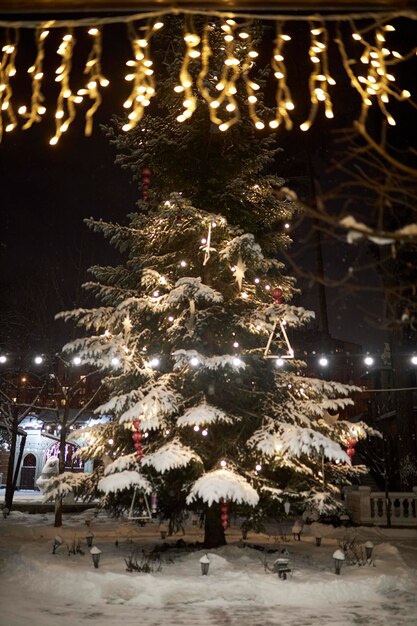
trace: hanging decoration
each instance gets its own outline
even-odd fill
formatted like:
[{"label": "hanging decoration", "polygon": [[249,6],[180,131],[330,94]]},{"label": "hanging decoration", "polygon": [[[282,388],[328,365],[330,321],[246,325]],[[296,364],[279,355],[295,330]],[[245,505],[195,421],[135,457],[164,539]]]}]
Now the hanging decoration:
[{"label": "hanging decoration", "polygon": [[[285,327],[285,322],[282,320],[276,320],[273,325],[264,353],[264,358],[269,358],[294,359],[294,351],[290,343]],[[270,353],[272,342],[277,335],[278,327],[281,334],[281,341],[284,340],[288,352],[277,355]],[[274,304],[277,305],[281,304],[283,293],[281,288],[277,287],[272,290],[272,295],[274,298]]]},{"label": "hanging decoration", "polygon": [[354,456],[356,451],[355,449],[356,443],[357,445],[357,440],[353,438],[349,438],[347,442],[347,450],[346,452],[352,462]]},{"label": "hanging decoration", "polygon": [[[333,67],[338,65],[347,76],[360,104],[359,125],[365,132],[369,110],[378,109],[390,127],[396,124],[393,104],[411,99],[410,90],[396,85],[396,69],[399,64],[415,59],[416,49],[393,49],[391,35],[395,28],[392,21],[402,18],[413,20],[417,19],[417,10],[389,12],[385,11],[305,15],[294,13],[262,13],[167,7],[162,9],[130,15],[53,20],[0,20],[1,55],[0,60],[0,138],[20,125],[26,130],[50,115],[55,121],[55,131],[48,143],[56,145],[75,119],[78,111],[88,102],[88,107],[82,113],[85,118],[85,135],[92,134],[94,116],[102,101],[103,90],[110,84],[102,69],[102,54],[105,46],[112,46],[111,25],[125,24],[132,54],[126,62],[128,73],[124,76],[129,86],[122,102],[128,116],[122,130],[128,132],[140,122],[158,89],[158,77],[152,57],[154,36],[164,27],[163,17],[170,14],[182,15],[184,26],[184,50],[175,92],[180,96],[177,121],[183,123],[190,119],[196,109],[199,96],[206,102],[212,123],[223,133],[239,121],[242,111],[238,108],[244,105],[255,128],[261,130],[267,127],[275,129],[282,125],[289,130],[296,124],[302,131],[308,131],[322,111],[327,119],[332,119],[343,106],[343,102],[338,102],[334,90],[336,82],[329,70],[329,53]],[[274,88],[265,90],[275,94],[275,106],[268,106],[268,113],[259,107],[261,86],[253,80],[260,51],[255,49],[253,29],[256,20],[275,23],[276,36],[272,43],[267,38],[261,43],[264,58],[269,45],[270,62],[273,72]],[[303,104],[295,104],[290,93],[287,59],[303,53],[310,68],[308,83],[310,105],[307,117],[303,119]],[[25,54],[19,55],[22,30],[33,30],[36,53],[29,67],[22,66]],[[23,72],[30,75],[31,92],[29,98],[13,92],[16,75]],[[59,62],[54,75],[50,76],[50,40],[56,41],[56,32],[59,37],[57,52]],[[304,23],[309,30],[310,42],[304,54],[298,38],[304,40],[304,34],[291,27],[296,22]],[[218,68],[218,54],[213,53],[213,35],[219,33],[223,36],[222,67]],[[58,87],[56,103],[47,102],[45,82],[55,81]],[[82,50],[86,36],[89,42],[89,50],[78,68],[78,41]],[[239,104],[236,95],[239,85],[246,91],[245,105]],[[213,79],[214,62],[217,70]]]},{"label": "hanging decoration", "polygon": [[143,521],[144,522],[152,520],[152,513],[146,492],[140,489],[136,488],[134,492],[128,516],[128,519],[133,520]]},{"label": "hanging decoration", "polygon": [[149,194],[149,189],[151,182],[151,169],[147,167],[143,167],[145,168],[142,168],[142,198],[145,202],[148,200]]},{"label": "hanging decoration", "polygon": [[212,225],[210,221],[208,228],[208,232],[204,242],[204,240],[202,240],[203,246],[202,244],[201,249],[204,253],[203,265],[204,267],[207,263],[209,261],[212,249],[211,246],[211,233]]},{"label": "hanging decoration", "polygon": [[220,506],[220,511],[221,523],[224,530],[228,529],[229,523],[229,502],[222,500]]},{"label": "hanging decoration", "polygon": [[238,285],[240,292],[242,289],[242,285],[243,281],[247,268],[246,264],[244,262],[240,254],[239,254],[237,263],[236,264],[232,270],[233,274]]},{"label": "hanging decoration", "polygon": [[142,441],[143,435],[140,429],[141,420],[137,419],[133,421],[133,427],[132,438],[136,452],[137,460],[140,464],[143,454],[142,445]]}]

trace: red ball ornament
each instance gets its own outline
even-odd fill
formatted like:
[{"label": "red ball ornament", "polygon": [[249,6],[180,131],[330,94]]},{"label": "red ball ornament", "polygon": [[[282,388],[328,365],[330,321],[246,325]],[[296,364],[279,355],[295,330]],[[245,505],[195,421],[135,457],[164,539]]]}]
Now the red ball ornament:
[{"label": "red ball ornament", "polygon": [[142,440],[143,436],[141,432],[133,432],[132,435],[132,440],[135,442],[140,442]]},{"label": "red ball ornament", "polygon": [[226,521],[227,522],[229,518],[228,514],[227,513],[223,513],[222,512],[221,517],[222,522]]},{"label": "red ball ornament", "polygon": [[140,451],[142,450],[142,446],[141,442],[136,442],[134,445],[134,446],[136,450],[136,451]]},{"label": "red ball ornament", "polygon": [[150,176],[152,172],[151,173],[151,169],[149,167],[145,167],[143,168],[142,169],[142,175],[145,176]]},{"label": "red ball ornament", "polygon": [[283,295],[283,292],[281,288],[277,287],[275,288],[274,288],[272,292],[272,296],[274,297],[275,303],[280,303]]},{"label": "red ball ornament", "polygon": [[348,448],[347,450],[347,454],[352,461],[353,456],[354,458],[355,453],[355,449],[353,448]]},{"label": "red ball ornament", "polygon": [[357,440],[355,439],[348,439],[347,444],[349,448],[354,448],[356,446],[357,442]]},{"label": "red ball ornament", "polygon": [[133,422],[133,426],[137,431],[140,427],[140,423],[142,422],[138,419],[135,419]]},{"label": "red ball ornament", "polygon": [[222,521],[222,526],[225,531],[228,527],[228,522],[226,521]]}]

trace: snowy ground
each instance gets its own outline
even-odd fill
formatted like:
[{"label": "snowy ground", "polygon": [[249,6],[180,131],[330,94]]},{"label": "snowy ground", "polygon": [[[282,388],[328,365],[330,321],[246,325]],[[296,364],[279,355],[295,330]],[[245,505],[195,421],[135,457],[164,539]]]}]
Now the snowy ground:
[{"label": "snowy ground", "polygon": [[[363,624],[374,626],[393,624],[400,626],[415,624],[417,611],[417,530],[382,531],[378,529],[356,529],[358,541],[374,541],[375,566],[345,566],[340,576],[334,575],[332,555],[346,529],[320,528],[323,545],[317,548],[314,541],[315,527],[307,527],[300,542],[294,541],[290,533],[282,539],[283,527],[269,527],[269,535],[249,535],[248,544],[263,546],[267,551],[288,549],[292,571],[288,581],[279,580],[276,574],[264,570],[263,557],[271,566],[278,553],[260,551],[240,542],[240,530],[232,528],[228,534],[228,546],[209,553],[211,563],[208,577],[201,577],[199,560],[204,552],[172,549],[162,553],[162,571],[154,574],[127,573],[124,558],[135,550],[149,551],[156,545],[162,545],[159,526],[150,524],[143,528],[129,521],[118,523],[102,514],[91,520],[94,542],[102,551],[99,569],[94,569],[85,542],[91,512],[65,516],[65,526],[57,532],[52,525],[52,514],[36,515],[15,512],[7,519],[0,518],[1,626],[56,626],[97,625],[192,626],[270,626],[280,624],[288,626],[345,626]],[[52,540],[57,533],[69,544],[80,538],[85,555],[69,555],[64,544],[52,555]],[[185,532],[167,540],[172,546],[179,539],[194,543],[202,538],[200,529],[191,525]]]}]

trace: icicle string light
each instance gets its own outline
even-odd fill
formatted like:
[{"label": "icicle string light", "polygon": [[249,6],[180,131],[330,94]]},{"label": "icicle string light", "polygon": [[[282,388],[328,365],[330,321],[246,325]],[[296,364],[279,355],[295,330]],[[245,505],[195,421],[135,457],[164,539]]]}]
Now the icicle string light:
[{"label": "icicle string light", "polygon": [[[162,17],[169,14],[184,15],[184,52],[175,91],[180,95],[180,107],[177,117],[178,122],[185,122],[194,114],[199,96],[207,103],[211,121],[224,133],[242,117],[236,97],[237,89],[245,89],[247,111],[256,129],[262,130],[267,122],[272,129],[284,126],[289,131],[297,119],[297,113],[288,84],[286,58],[295,48],[288,33],[291,22],[306,22],[310,31],[310,43],[307,58],[311,66],[309,81],[310,104],[308,114],[299,127],[306,132],[321,113],[332,119],[338,103],[333,103],[331,97],[334,80],[329,71],[329,35],[326,24],[335,21],[337,33],[336,41],[344,70],[360,100],[359,124],[365,129],[370,107],[378,108],[390,126],[396,123],[390,106],[391,102],[409,100],[412,93],[395,85],[395,66],[416,55],[416,49],[399,52],[390,48],[389,37],[394,27],[389,23],[393,17],[417,18],[416,11],[316,15],[264,14],[168,8],[129,16],[41,21],[0,21],[0,26],[5,27],[0,60],[0,140],[4,131],[10,132],[18,125],[12,102],[12,79],[15,74],[19,29],[35,29],[36,56],[33,63],[27,70],[31,79],[31,96],[29,106],[22,104],[18,109],[25,130],[40,121],[46,112],[44,94],[45,40],[54,29],[65,29],[57,52],[61,59],[55,74],[55,80],[59,89],[55,110],[55,133],[49,142],[55,146],[74,120],[78,105],[88,98],[89,106],[85,112],[85,135],[92,134],[94,116],[101,103],[103,90],[109,83],[102,71],[103,27],[109,24],[126,23],[133,55],[127,62],[128,72],[125,77],[131,89],[123,103],[128,118],[122,129],[129,131],[140,122],[157,89],[150,46],[153,33],[163,27]],[[259,86],[253,78],[258,55],[254,43],[251,25],[255,19],[276,22],[276,31],[271,62],[275,82],[275,110],[269,120],[262,119]],[[90,37],[91,49],[84,66],[84,74],[79,85],[78,73],[72,66],[75,37],[80,28],[85,29],[80,35]],[[217,47],[215,63],[210,39],[216,35],[219,30],[224,41],[220,51],[224,59],[220,68]],[[206,21],[202,28],[192,19],[197,15],[205,15]],[[346,46],[341,34],[345,37],[349,26],[352,39]],[[355,23],[362,20],[360,29]]]},{"label": "icicle string light", "polygon": [[18,113],[27,120],[23,125],[23,129],[28,129],[35,123],[39,123],[46,111],[44,104],[44,97],[41,90],[43,77],[44,77],[43,64],[45,54],[44,47],[45,40],[49,34],[49,30],[45,26],[36,30],[35,36],[37,53],[33,65],[29,67],[27,71],[32,79],[32,89],[30,109],[23,105],[18,109]]},{"label": "icicle string light", "polygon": [[15,30],[10,38],[8,33],[6,43],[2,46],[0,68],[0,141],[4,132],[11,132],[17,125],[17,121],[11,101],[12,95],[12,88],[10,80],[16,73],[15,61],[16,57],[19,35],[19,31]]},{"label": "icicle string light", "polygon": [[149,42],[153,32],[163,27],[163,23],[160,20],[153,23],[148,22],[143,29],[143,34],[139,36],[137,31],[133,24],[129,24],[128,28],[134,59],[127,61],[127,66],[132,70],[125,76],[125,80],[132,83],[132,89],[130,95],[123,105],[125,109],[131,110],[128,116],[128,122],[122,127],[124,131],[128,131],[135,127],[142,118],[146,107],[149,106],[151,99],[155,94],[155,81],[154,76],[153,63],[150,57],[149,46]]},{"label": "icicle string light", "polygon": [[100,29],[94,27],[89,29],[88,33],[93,39],[93,45],[85,66],[84,73],[87,77],[87,83],[85,89],[78,90],[77,95],[79,99],[75,98],[76,102],[81,102],[84,95],[87,95],[93,102],[86,114],[85,136],[91,136],[93,125],[93,117],[100,105],[102,100],[99,87],[107,87],[109,84],[109,80],[103,76],[101,68],[102,42],[102,34]]},{"label": "icicle string light", "polygon": [[291,130],[293,125],[289,112],[295,109],[292,99],[291,93],[287,85],[287,73],[284,55],[284,45],[292,38],[287,34],[283,33],[284,23],[276,22],[276,38],[274,44],[274,49],[271,64],[277,84],[275,97],[276,109],[275,119],[269,122],[269,126],[274,129],[278,128],[284,121],[286,130]]}]

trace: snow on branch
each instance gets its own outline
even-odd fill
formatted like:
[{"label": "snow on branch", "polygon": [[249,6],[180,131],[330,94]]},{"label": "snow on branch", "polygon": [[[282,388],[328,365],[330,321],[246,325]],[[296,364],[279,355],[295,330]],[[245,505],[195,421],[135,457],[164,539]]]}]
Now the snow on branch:
[{"label": "snow on branch", "polygon": [[224,469],[220,469],[206,473],[194,483],[187,498],[187,504],[191,503],[198,498],[202,500],[210,506],[215,502],[219,502],[223,500],[233,501],[239,504],[247,504],[251,506],[256,506],[259,501],[259,496],[255,489],[248,483],[244,477],[231,470]]},{"label": "snow on branch", "polygon": [[179,396],[171,389],[167,383],[158,381],[147,391],[146,395],[122,414],[119,419],[119,423],[129,422],[135,419],[139,419],[144,422],[141,426],[142,430],[150,430],[159,428],[164,417],[178,412]]},{"label": "snow on branch", "polygon": [[100,479],[98,483],[98,490],[106,494],[122,491],[134,487],[144,491],[145,493],[150,494],[152,491],[152,487],[150,483],[143,475],[136,471],[132,470],[126,470],[111,474]]},{"label": "snow on branch", "polygon": [[62,498],[75,491],[81,488],[83,484],[88,480],[88,475],[80,473],[65,472],[51,478],[43,484],[44,502],[53,499]]},{"label": "snow on branch", "polygon": [[152,466],[158,473],[162,474],[170,470],[187,466],[192,461],[202,463],[202,459],[188,447],[182,445],[178,439],[174,439],[161,447],[154,452],[146,455],[142,458],[142,466]]},{"label": "snow on branch", "polygon": [[127,393],[112,397],[110,400],[96,408],[94,412],[101,414],[106,414],[114,412],[114,413],[118,414],[132,404],[132,402],[136,402],[142,397],[142,393],[139,389],[135,389]]},{"label": "snow on branch", "polygon": [[211,405],[204,401],[200,404],[187,409],[183,415],[178,418],[177,423],[178,426],[193,426],[197,425],[200,426],[209,425],[215,422],[229,423],[233,423],[234,420],[228,416],[223,410]]},{"label": "snow on branch", "polygon": [[137,469],[138,465],[137,460],[137,456],[136,452],[129,455],[123,455],[118,458],[105,467],[104,476],[106,476],[129,469]]},{"label": "snow on branch", "polygon": [[210,370],[215,370],[229,366],[235,369],[240,370],[245,369],[246,365],[242,360],[233,355],[226,354],[210,357],[206,357],[195,350],[185,350],[181,349],[173,352],[172,356],[175,361],[174,370],[176,370],[190,366],[191,359],[197,359],[200,366]]},{"label": "snow on branch", "polygon": [[261,248],[255,241],[254,235],[250,233],[246,233],[236,237],[231,240],[220,250],[219,254],[221,259],[232,262],[240,255],[246,260],[250,260],[253,265],[256,266],[264,260]]},{"label": "snow on branch", "polygon": [[316,452],[316,454],[321,455],[331,460],[350,464],[350,459],[342,449],[339,444],[326,437],[319,432],[309,428],[302,428],[291,425],[286,425],[281,430],[279,444],[277,450],[280,454],[299,457],[304,454],[310,456],[312,452]]},{"label": "snow on branch", "polygon": [[339,221],[339,225],[347,230],[346,238],[348,243],[352,244],[364,237],[376,245],[390,245],[396,241],[400,240],[412,240],[416,238],[417,234],[417,223],[411,223],[397,230],[390,232],[380,232],[367,226],[363,223],[356,220],[352,215],[348,215]]},{"label": "snow on branch", "polygon": [[202,283],[202,279],[199,277],[183,277],[176,282],[174,288],[164,297],[164,302],[168,307],[179,303],[183,301],[189,302],[190,300],[197,301],[212,302],[217,304],[223,302],[223,297],[220,293],[208,286]]}]

